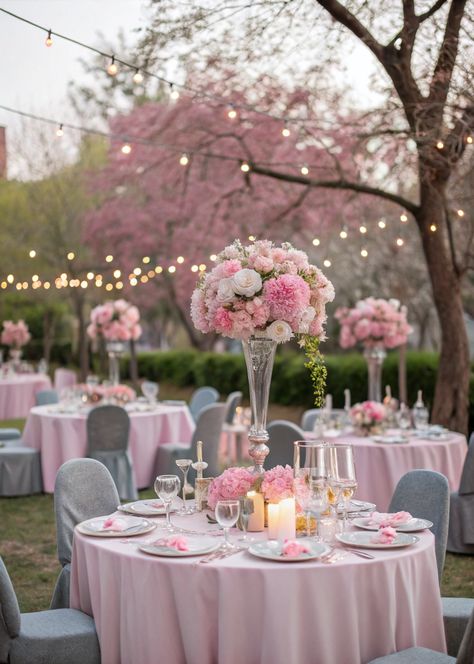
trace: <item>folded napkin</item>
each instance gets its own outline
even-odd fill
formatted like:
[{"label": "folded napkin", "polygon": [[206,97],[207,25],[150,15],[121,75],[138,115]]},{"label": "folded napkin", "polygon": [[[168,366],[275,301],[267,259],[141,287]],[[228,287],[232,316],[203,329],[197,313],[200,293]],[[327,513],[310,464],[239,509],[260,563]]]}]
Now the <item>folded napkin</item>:
[{"label": "folded napkin", "polygon": [[306,544],[302,544],[294,540],[285,539],[282,549],[282,555],[286,557],[296,557],[302,554],[306,553],[310,553],[310,548]]},{"label": "folded napkin", "polygon": [[160,501],[147,501],[146,504],[149,507],[155,509],[162,509],[164,508],[164,504]]},{"label": "folded napkin", "polygon": [[386,545],[392,544],[397,535],[397,531],[393,527],[387,526],[383,526],[379,528],[379,529],[376,535],[371,538],[371,542],[375,543],[384,544],[388,544]]},{"label": "folded napkin", "polygon": [[126,530],[130,527],[125,520],[120,518],[114,517],[108,517],[102,524],[101,530],[122,531]]},{"label": "folded napkin", "polygon": [[413,519],[412,515],[408,512],[404,511],[400,511],[395,513],[385,513],[373,512],[370,517],[369,525],[376,525],[380,527],[391,526],[389,527],[395,528],[398,526],[404,525]]},{"label": "folded napkin", "polygon": [[162,538],[152,543],[156,546],[161,546],[174,549],[178,551],[188,551],[189,549],[187,541],[185,537],[179,536],[171,536],[167,538]]}]

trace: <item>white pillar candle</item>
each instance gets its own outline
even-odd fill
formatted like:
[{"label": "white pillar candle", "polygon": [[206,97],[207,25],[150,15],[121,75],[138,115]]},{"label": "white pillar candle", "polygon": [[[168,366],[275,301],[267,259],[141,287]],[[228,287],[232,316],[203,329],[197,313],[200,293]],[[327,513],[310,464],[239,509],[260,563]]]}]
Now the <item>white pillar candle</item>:
[{"label": "white pillar candle", "polygon": [[276,540],[278,538],[279,518],[279,514],[280,508],[279,504],[268,504],[268,539]]},{"label": "white pillar candle", "polygon": [[295,498],[288,498],[280,501],[279,506],[278,537],[278,541],[283,541],[286,539],[293,539],[296,535],[296,517]]},{"label": "white pillar candle", "polygon": [[247,530],[251,532],[260,532],[264,530],[264,501],[263,496],[261,493],[254,491],[248,491],[247,494],[247,498],[251,499],[253,503],[253,513],[249,516],[248,526]]},{"label": "white pillar candle", "polygon": [[331,394],[327,394],[325,400],[325,409],[329,412],[333,411],[332,410],[332,396]]},{"label": "white pillar candle", "polygon": [[351,394],[349,388],[344,389],[345,404],[344,406],[345,410],[349,410],[351,407]]}]

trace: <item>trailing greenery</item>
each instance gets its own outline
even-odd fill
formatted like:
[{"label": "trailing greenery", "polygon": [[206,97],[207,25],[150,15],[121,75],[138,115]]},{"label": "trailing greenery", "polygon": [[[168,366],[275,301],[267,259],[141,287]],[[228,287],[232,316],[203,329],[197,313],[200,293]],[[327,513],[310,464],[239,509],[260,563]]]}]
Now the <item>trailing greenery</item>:
[{"label": "trailing greenery", "polygon": [[324,404],[324,399],[326,391],[327,369],[324,363],[324,359],[319,349],[319,339],[309,335],[304,335],[304,346],[306,358],[305,366],[308,370],[312,381],[314,400],[315,407],[322,407]]},{"label": "trailing greenery", "polygon": [[[248,399],[248,387],[245,362],[242,354],[201,352],[192,350],[183,351],[151,352],[138,354],[139,375],[153,380],[169,382],[179,387],[213,385],[223,396],[234,390],[241,390]],[[272,403],[309,408],[314,406],[314,395],[310,372],[305,366],[304,353],[278,353],[275,359],[270,396]],[[327,370],[326,391],[333,395],[333,407],[342,407],[344,403],[344,389],[349,387],[353,404],[367,399],[367,367],[363,356],[357,352],[324,356]],[[418,388],[423,391],[425,402],[429,408],[433,401],[438,361],[436,353],[411,351],[407,355],[407,380],[408,404],[414,404]],[[389,353],[383,365],[383,385],[391,385],[393,396],[398,397],[398,355],[395,351]],[[470,431],[474,430],[474,370],[473,366],[470,385]],[[124,361],[122,376],[127,379],[128,362]]]}]

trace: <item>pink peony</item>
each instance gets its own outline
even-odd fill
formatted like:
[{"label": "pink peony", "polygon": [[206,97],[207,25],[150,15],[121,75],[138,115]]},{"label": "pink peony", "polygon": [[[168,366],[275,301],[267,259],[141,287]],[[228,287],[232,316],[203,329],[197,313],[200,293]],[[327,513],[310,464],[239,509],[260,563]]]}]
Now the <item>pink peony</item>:
[{"label": "pink peony", "polygon": [[293,469],[288,465],[284,466],[278,465],[273,468],[265,472],[261,487],[261,490],[266,500],[270,502],[278,502],[282,499],[292,497],[294,494],[294,482]]},{"label": "pink peony", "polygon": [[237,499],[245,496],[248,491],[252,489],[257,477],[248,469],[239,467],[233,467],[226,470],[219,476],[212,481],[208,493],[208,504],[211,509],[215,509],[216,504],[220,500],[233,499]]}]

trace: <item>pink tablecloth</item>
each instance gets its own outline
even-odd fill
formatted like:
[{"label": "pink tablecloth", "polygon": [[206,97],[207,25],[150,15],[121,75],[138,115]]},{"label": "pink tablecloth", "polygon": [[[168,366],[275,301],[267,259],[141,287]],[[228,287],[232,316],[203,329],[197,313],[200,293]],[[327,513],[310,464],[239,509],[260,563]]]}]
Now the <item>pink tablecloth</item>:
[{"label": "pink tablecloth", "polygon": [[[324,439],[330,442],[343,442],[353,444],[358,486],[355,498],[362,500],[375,502],[379,511],[386,511],[397,483],[401,476],[412,469],[426,469],[438,471],[447,477],[451,490],[454,491],[458,489],[467,448],[466,438],[460,434],[451,432],[445,440],[426,440],[411,436],[406,443],[376,443],[370,437],[366,438],[349,435]],[[308,440],[315,436],[313,432],[307,432]]]},{"label": "pink tablecloth", "polygon": [[39,391],[51,389],[51,382],[48,376],[44,374],[20,374],[12,377],[0,379],[0,420],[19,418],[26,418],[30,410],[35,404],[35,394]]},{"label": "pink tablecloth", "polygon": [[[43,406],[34,408],[30,411],[23,435],[25,444],[40,450],[44,492],[53,493],[57,470],[66,461],[73,458],[84,457],[87,449],[86,414],[80,413],[65,413],[57,412],[57,407]],[[160,444],[171,442],[189,442],[194,430],[194,423],[187,406],[160,405],[155,410],[144,412],[130,412],[130,433],[129,446],[137,487],[144,488],[152,486],[154,479],[154,474],[156,451]]]},{"label": "pink tablecloth", "polygon": [[[159,558],[142,553],[129,541],[109,540],[75,534],[71,575],[71,606],[94,616],[99,636],[103,664],[132,664],[165,661],[169,664],[337,664],[364,664],[373,658],[415,645],[446,651],[433,535],[429,532],[420,533],[420,541],[409,548],[374,552],[375,560],[362,559],[350,554],[331,565],[310,561],[299,564],[270,562],[241,553],[227,559],[206,564],[196,564],[197,558]],[[196,515],[194,519],[181,518],[180,524],[207,529],[203,515]]]}]

